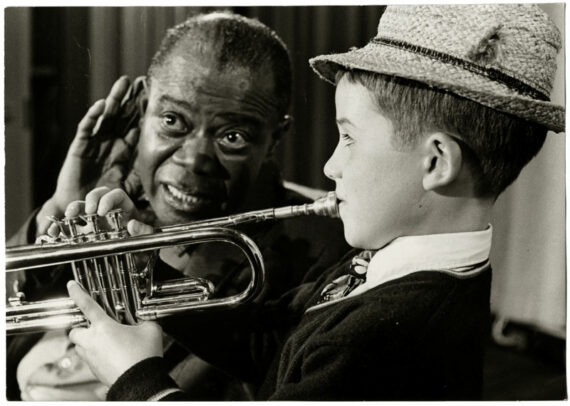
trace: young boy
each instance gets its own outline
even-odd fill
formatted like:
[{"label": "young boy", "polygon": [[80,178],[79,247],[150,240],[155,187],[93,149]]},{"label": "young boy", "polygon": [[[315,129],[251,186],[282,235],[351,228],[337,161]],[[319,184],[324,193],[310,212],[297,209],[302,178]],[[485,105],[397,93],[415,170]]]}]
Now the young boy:
[{"label": "young boy", "polygon": [[[358,249],[314,283],[302,285],[276,302],[258,304],[229,315],[216,314],[203,317],[224,320],[207,333],[166,320],[162,326],[203,357],[233,373],[263,383],[258,399],[347,400],[405,400],[476,399],[481,395],[483,348],[488,333],[491,272],[489,257],[492,229],[489,223],[494,201],[542,146],[547,130],[564,131],[564,109],[548,101],[555,69],[555,58],[560,45],[560,32],[536,5],[389,6],[380,21],[376,37],[365,47],[342,54],[320,56],[311,60],[311,65],[322,78],[336,84],[336,104],[340,141],[324,172],[335,182],[346,240]],[[177,400],[192,397],[192,393],[183,394],[167,376],[161,361],[160,328],[153,322],[134,327],[120,326],[110,320],[73,281],[68,286],[70,294],[91,321],[91,327],[74,329],[69,337],[100,379],[112,386],[107,397],[113,400]],[[86,197],[86,211],[102,214],[114,207],[132,208],[123,193],[99,189]],[[143,223],[129,222],[129,230],[134,234],[150,231]],[[222,339],[232,336],[230,348]]]}]

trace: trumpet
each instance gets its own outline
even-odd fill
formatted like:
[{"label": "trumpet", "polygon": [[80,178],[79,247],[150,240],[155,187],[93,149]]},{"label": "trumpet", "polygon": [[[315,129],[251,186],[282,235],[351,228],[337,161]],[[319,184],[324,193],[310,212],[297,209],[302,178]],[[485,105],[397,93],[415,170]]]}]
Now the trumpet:
[{"label": "trumpet", "polygon": [[[189,311],[236,307],[253,299],[260,291],[264,283],[265,271],[262,255],[258,247],[252,239],[243,233],[231,228],[238,225],[308,215],[338,217],[337,199],[333,191],[312,203],[253,211],[230,216],[203,220],[159,228],[155,233],[130,237],[122,223],[120,210],[111,211],[107,216],[112,227],[112,231],[101,231],[96,215],[84,217],[91,231],[82,234],[77,231],[78,218],[67,218],[61,221],[65,235],[56,239],[43,237],[41,245],[22,246],[6,249],[6,271],[11,272],[71,263],[74,279],[117,321],[126,324],[136,324],[145,320],[154,320]],[[163,281],[155,281],[152,274],[159,249],[175,246],[184,246],[210,242],[225,242],[233,245],[241,250],[249,263],[251,278],[247,287],[241,292],[225,298],[211,298],[215,288],[211,282],[202,278],[185,277]],[[47,331],[88,325],[88,321],[70,298],[63,298],[32,302],[27,302],[22,291],[9,299],[6,315],[6,331],[8,335]],[[144,252],[150,253],[150,259],[142,266],[138,265],[133,255]]]}]

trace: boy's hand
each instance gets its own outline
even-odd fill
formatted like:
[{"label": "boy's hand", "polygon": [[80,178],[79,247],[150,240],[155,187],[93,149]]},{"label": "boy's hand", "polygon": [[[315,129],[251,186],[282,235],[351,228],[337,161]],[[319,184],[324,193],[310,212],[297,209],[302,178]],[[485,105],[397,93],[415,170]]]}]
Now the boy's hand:
[{"label": "boy's hand", "polygon": [[67,286],[69,294],[91,324],[87,329],[81,327],[72,329],[69,335],[70,341],[76,345],[77,354],[87,363],[94,374],[103,384],[110,386],[125,372],[132,366],[146,358],[163,355],[162,344],[162,331],[159,325],[153,322],[144,322],[135,326],[121,325],[107,315],[97,303],[74,281],[70,281]]},{"label": "boy's hand", "polygon": [[127,186],[138,187],[137,179],[131,179],[126,182],[139,133],[138,129],[134,128],[123,134],[126,125],[121,108],[121,102],[127,93],[130,83],[129,77],[123,76],[116,81],[106,99],[100,100],[93,104],[79,124],[76,135],[70,146],[65,160],[59,174],[55,193],[43,206],[37,217],[37,228],[36,235],[44,235],[49,225],[46,216],[62,216],[68,204],[75,200],[83,199],[87,191],[98,185],[105,185],[111,188]]}]

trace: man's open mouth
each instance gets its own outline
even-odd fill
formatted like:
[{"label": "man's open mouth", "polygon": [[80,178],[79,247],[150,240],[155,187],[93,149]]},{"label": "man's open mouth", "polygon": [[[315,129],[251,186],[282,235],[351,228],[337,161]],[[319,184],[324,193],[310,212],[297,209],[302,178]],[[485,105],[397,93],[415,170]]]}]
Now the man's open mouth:
[{"label": "man's open mouth", "polygon": [[178,210],[187,211],[192,211],[207,208],[212,208],[213,204],[219,206],[221,203],[220,199],[215,195],[198,192],[188,192],[169,184],[163,184],[163,188],[166,201],[169,205]]}]

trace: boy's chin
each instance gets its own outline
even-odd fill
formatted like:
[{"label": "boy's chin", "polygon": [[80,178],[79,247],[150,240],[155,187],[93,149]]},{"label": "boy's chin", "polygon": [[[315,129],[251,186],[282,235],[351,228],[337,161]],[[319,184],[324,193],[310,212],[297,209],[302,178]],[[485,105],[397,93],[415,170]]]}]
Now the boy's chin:
[{"label": "boy's chin", "polygon": [[345,239],[346,241],[351,247],[361,249],[373,249],[369,246],[371,241],[367,241],[365,237],[356,233],[352,233],[348,231],[346,227],[345,226],[344,233]]},{"label": "boy's chin", "polygon": [[345,226],[344,231],[345,240],[351,247],[359,249],[370,250],[377,250],[388,244],[391,241],[369,235],[362,234],[362,229],[353,232]]}]

